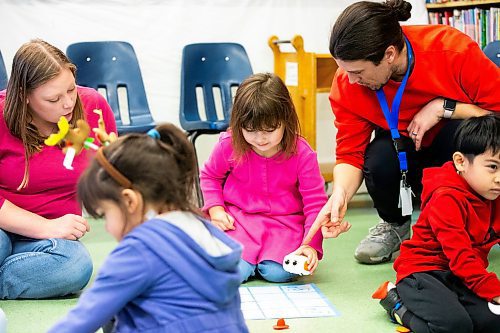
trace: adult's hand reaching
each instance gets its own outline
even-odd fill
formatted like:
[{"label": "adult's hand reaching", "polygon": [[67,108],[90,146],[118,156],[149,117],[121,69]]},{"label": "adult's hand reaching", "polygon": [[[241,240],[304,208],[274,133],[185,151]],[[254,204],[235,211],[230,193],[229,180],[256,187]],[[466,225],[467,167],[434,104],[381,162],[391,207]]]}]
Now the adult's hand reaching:
[{"label": "adult's hand reaching", "polygon": [[342,233],[348,231],[351,226],[349,222],[343,221],[347,208],[347,204],[348,200],[345,191],[340,187],[334,188],[333,192],[326,204],[321,210],[303,241],[303,244],[309,244],[312,239],[318,230],[321,229],[324,238],[335,238]]}]

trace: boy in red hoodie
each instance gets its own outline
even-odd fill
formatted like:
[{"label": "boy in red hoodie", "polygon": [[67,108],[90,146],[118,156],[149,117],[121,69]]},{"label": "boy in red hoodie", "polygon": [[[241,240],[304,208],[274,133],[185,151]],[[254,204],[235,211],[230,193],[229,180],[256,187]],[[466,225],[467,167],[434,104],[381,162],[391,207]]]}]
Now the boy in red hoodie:
[{"label": "boy in red hoodie", "polygon": [[387,294],[383,291],[380,301],[393,320],[409,328],[416,333],[435,332],[500,332],[500,281],[495,273],[487,271],[489,250],[500,242],[500,118],[497,113],[463,121],[455,136],[456,151],[453,155],[453,162],[447,162],[441,167],[424,169],[421,215],[413,228],[413,237],[402,244],[401,253],[394,265],[397,275],[396,288],[382,287],[390,290]]}]

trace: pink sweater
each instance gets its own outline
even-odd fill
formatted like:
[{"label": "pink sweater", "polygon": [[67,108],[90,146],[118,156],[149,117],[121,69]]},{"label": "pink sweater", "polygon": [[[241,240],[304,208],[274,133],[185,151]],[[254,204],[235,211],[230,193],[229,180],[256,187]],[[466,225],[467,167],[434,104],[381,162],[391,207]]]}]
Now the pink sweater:
[{"label": "pink sweater", "polygon": [[[305,235],[310,228],[320,210],[327,201],[324,185],[317,160],[316,154],[302,137],[297,138],[297,154],[285,160],[280,153],[268,159],[250,151],[239,164],[233,160],[232,138],[230,132],[223,132],[212,153],[201,172],[201,186],[205,202],[204,211],[214,206],[223,206],[235,220],[235,230],[227,231],[228,235],[240,242],[244,247],[242,258],[252,264],[256,264],[264,260],[271,260],[281,263],[285,255],[295,250],[300,246]],[[318,231],[310,245],[317,250],[320,260],[322,256],[322,234]]]},{"label": "pink sweater", "polygon": [[[21,140],[11,135],[7,127],[3,114],[6,90],[0,92],[0,209],[6,199],[19,207],[49,219],[57,218],[67,214],[81,214],[81,208],[76,197],[76,184],[79,176],[85,168],[93,152],[85,149],[75,157],[73,164],[74,170],[68,170],[63,165],[64,155],[59,147],[44,146],[41,152],[37,153],[30,158],[29,183],[27,187],[19,191],[16,190],[22,181],[24,173],[24,149]],[[112,111],[105,99],[93,89],[84,87],[78,87],[78,92],[84,107],[86,119],[92,129],[97,127],[98,115],[93,112],[94,109],[102,109],[106,130],[116,132],[116,125]]]}]

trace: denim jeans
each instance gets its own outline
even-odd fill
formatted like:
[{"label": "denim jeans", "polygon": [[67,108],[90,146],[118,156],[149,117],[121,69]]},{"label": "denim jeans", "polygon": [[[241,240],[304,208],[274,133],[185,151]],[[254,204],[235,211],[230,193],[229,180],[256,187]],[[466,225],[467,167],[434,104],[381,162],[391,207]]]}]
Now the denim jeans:
[{"label": "denim jeans", "polygon": [[282,265],[274,261],[270,260],[265,260],[261,262],[256,265],[251,264],[241,258],[239,264],[239,269],[242,283],[247,281],[251,276],[255,276],[256,271],[266,280],[270,282],[278,282],[276,283],[288,282],[294,280],[298,275],[290,273],[284,270]]},{"label": "denim jeans", "polygon": [[5,232],[0,229],[0,299],[8,299],[29,298],[33,299],[63,296],[82,290],[87,284],[92,274],[92,260],[86,248],[78,241],[73,241],[62,239],[33,239]]}]

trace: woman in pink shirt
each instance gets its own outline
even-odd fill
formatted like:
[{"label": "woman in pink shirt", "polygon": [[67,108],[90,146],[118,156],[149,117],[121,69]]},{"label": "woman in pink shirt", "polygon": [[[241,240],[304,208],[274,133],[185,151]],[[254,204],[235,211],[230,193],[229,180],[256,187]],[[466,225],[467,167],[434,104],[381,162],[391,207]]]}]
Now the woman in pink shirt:
[{"label": "woman in pink shirt", "polygon": [[[284,256],[292,252],[307,256],[309,268],[313,272],[322,256],[322,236],[318,232],[308,245],[302,245],[303,239],[327,199],[315,152],[299,134],[300,127],[293,103],[286,87],[280,78],[272,74],[254,74],[243,82],[237,91],[231,117],[230,131],[222,133],[218,142],[201,172],[201,186],[205,203],[203,209],[209,213],[212,222],[242,244],[244,248],[239,268],[243,282],[258,272],[264,279],[273,282],[285,282],[294,279],[297,275],[286,272],[282,266]],[[343,224],[343,231],[347,231],[349,224]]]},{"label": "woman in pink shirt", "polygon": [[78,119],[85,119],[92,128],[97,128],[99,116],[92,111],[101,108],[108,132],[116,131],[113,114],[105,99],[92,89],[76,86],[75,78],[76,68],[60,50],[42,40],[34,40],[23,45],[17,52],[13,60],[11,76],[6,90],[0,92],[0,294],[0,299],[43,298],[66,295],[83,289],[89,280],[92,272],[92,261],[85,247],[78,241],[89,229],[88,223],[81,215],[81,209],[76,197],[76,185],[78,177],[87,165],[89,153],[85,149],[73,159],[73,171],[63,167],[64,154],[59,146],[51,147],[42,144],[49,135],[58,131],[57,123],[61,116],[65,117],[73,128]]}]

